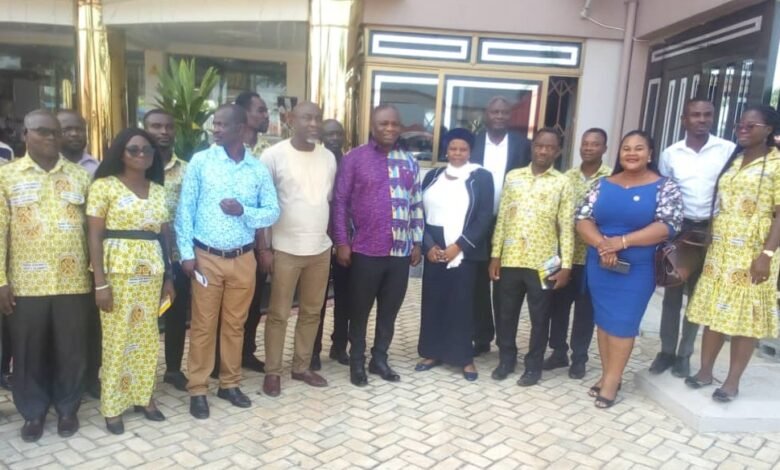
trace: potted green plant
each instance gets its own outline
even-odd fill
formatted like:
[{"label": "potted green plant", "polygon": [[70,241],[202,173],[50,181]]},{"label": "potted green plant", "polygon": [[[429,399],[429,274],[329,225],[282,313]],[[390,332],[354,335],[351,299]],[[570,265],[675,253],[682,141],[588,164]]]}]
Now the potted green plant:
[{"label": "potted green plant", "polygon": [[157,105],[174,117],[176,134],[175,149],[176,154],[181,158],[189,160],[194,153],[204,148],[208,145],[207,135],[203,125],[209,117],[212,111],[208,98],[219,81],[219,76],[215,68],[210,67],[206,70],[200,83],[196,85],[196,74],[195,59],[189,60],[183,59],[177,62],[170,58],[169,69],[160,72],[159,77]]}]

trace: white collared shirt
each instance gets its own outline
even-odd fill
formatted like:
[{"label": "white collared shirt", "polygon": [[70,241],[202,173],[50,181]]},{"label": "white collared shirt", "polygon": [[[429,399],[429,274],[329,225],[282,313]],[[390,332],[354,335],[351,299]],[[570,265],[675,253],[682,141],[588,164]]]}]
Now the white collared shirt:
[{"label": "white collared shirt", "polygon": [[685,218],[697,221],[705,220],[710,218],[712,198],[714,187],[718,177],[726,162],[735,149],[735,144],[711,134],[706,143],[698,153],[687,146],[684,139],[670,146],[661,153],[659,164],[659,169],[662,175],[672,178],[680,187],[683,195],[684,213]]},{"label": "white collared shirt", "polygon": [[494,199],[493,214],[496,215],[498,211],[500,199],[505,177],[508,157],[508,132],[498,145],[494,144],[486,133],[485,140],[486,138],[484,154],[483,167],[489,171],[493,177],[494,187]]}]

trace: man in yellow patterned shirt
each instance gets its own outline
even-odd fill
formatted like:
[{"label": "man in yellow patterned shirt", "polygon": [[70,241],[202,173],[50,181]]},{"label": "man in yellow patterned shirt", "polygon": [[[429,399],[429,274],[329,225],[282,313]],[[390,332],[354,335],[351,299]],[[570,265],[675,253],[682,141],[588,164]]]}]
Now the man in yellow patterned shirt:
[{"label": "man in yellow patterned shirt", "polygon": [[[571,365],[568,373],[572,379],[582,379],[586,371],[585,365],[588,359],[588,350],[592,339],[594,327],[592,303],[584,280],[586,253],[586,245],[577,234],[575,238],[572,275],[570,283],[564,288],[557,292],[554,297],[550,321],[549,346],[554,352],[544,361],[543,370],[552,370],[556,368],[569,366],[567,337],[571,307],[574,303],[574,317],[571,335]],[[580,166],[571,169],[565,174],[573,188],[575,206],[579,204],[588,192],[599,179],[612,174],[612,169],[603,164],[602,158],[607,148],[607,134],[603,129],[593,128],[584,132],[581,140],[580,153],[582,162]]]},{"label": "man in yellow patterned shirt", "polygon": [[88,263],[84,209],[90,177],[86,170],[59,155],[61,132],[58,120],[46,110],[30,112],[24,119],[24,132],[28,155],[0,168],[0,311],[9,316],[13,342],[14,372],[13,397],[16,407],[25,420],[20,435],[25,442],[34,442],[41,437],[48,408],[53,405],[58,415],[58,434],[68,438],[78,430],[77,412],[80,404],[86,361],[86,325],[89,308],[94,301],[90,294],[92,286],[87,267]]},{"label": "man in yellow patterned shirt", "polygon": [[[190,294],[190,280],[181,270],[179,251],[174,242],[171,252],[174,277],[175,299],[169,310],[164,316],[165,326],[164,338],[166,370],[163,377],[163,381],[172,385],[178,390],[186,391],[187,378],[181,370],[185,342],[187,314],[191,299]],[[187,163],[175,155],[174,150],[176,132],[173,117],[163,109],[152,109],[146,113],[143,119],[144,129],[149,133],[162,156],[165,171],[164,186],[166,193],[166,204],[172,218],[176,213],[183,179]]]},{"label": "man in yellow patterned shirt", "polygon": [[532,142],[532,163],[527,167],[513,170],[508,173],[505,180],[492,245],[492,252],[489,270],[492,280],[499,280],[499,313],[497,317],[496,334],[499,351],[499,364],[491,376],[496,380],[502,380],[515,370],[517,355],[516,339],[519,316],[524,297],[528,298],[531,327],[528,353],[525,357],[525,370],[517,384],[523,386],[535,385],[540,380],[548,335],[550,310],[552,306],[552,290],[561,289],[568,283],[572,266],[574,235],[574,204],[572,188],[569,179],[552,167],[561,150],[561,137],[554,129],[544,128],[537,131]]}]

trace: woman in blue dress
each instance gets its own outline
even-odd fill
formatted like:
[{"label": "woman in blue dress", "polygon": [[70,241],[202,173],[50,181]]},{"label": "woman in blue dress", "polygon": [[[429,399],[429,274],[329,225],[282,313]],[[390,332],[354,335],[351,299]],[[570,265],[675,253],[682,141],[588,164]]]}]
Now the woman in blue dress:
[{"label": "woman in blue dress", "polygon": [[595,398],[595,407],[608,408],[615,404],[624,369],[631,354],[640,323],[655,288],[654,255],[658,244],[674,236],[682,222],[682,197],[678,186],[670,180],[661,177],[657,171],[652,138],[643,131],[635,130],[625,135],[621,142],[618,161],[613,175],[601,179],[582,201],[577,213],[577,230],[588,246],[586,269],[587,284],[592,298],[603,375],[588,393]]}]

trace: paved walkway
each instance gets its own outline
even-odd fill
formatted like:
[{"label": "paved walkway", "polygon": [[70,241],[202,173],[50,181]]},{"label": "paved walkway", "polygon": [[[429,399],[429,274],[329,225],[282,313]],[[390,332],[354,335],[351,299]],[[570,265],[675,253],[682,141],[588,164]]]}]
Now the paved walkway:
[{"label": "paved walkway", "polygon": [[[13,469],[34,468],[211,468],[380,468],[409,470],[419,468],[651,468],[780,468],[780,434],[732,434],[698,435],[637,392],[632,380],[632,372],[647,367],[658,345],[652,338],[640,338],[627,372],[622,402],[608,411],[596,410],[585,392],[599,374],[595,360],[584,381],[568,380],[565,368],[545,375],[540,385],[526,390],[515,385],[516,375],[499,384],[488,377],[498,358],[495,351],[476,361],[482,377],[475,383],[467,383],[457,370],[444,367],[423,373],[414,373],[419,317],[419,279],[413,279],[398,322],[390,362],[402,376],[402,383],[388,384],[372,376],[368,387],[359,389],[349,384],[347,368],[323,357],[323,374],[331,381],[327,389],[313,389],[284,377],[282,396],[273,399],[258,394],[263,376],[247,372],[243,388],[253,399],[253,407],[247,410],[235,408],[211,395],[212,418],[198,422],[189,416],[187,395],[161,383],[156,397],[168,421],[154,424],[131,412],[125,415],[126,434],[114,437],[106,431],[95,400],[87,400],[81,408],[81,432],[68,440],[56,436],[56,418],[50,416],[44,437],[36,444],[22,443],[18,433],[22,422],[6,392],[0,393],[0,467]],[[524,351],[528,325],[526,314],[522,317],[519,344]]]}]

